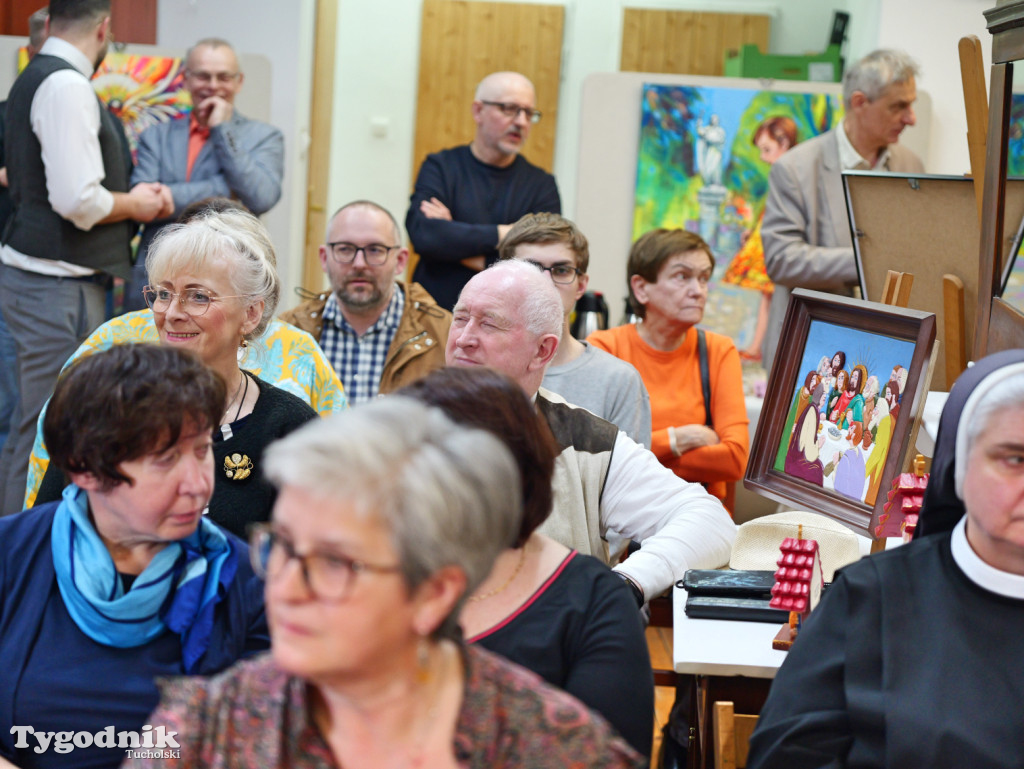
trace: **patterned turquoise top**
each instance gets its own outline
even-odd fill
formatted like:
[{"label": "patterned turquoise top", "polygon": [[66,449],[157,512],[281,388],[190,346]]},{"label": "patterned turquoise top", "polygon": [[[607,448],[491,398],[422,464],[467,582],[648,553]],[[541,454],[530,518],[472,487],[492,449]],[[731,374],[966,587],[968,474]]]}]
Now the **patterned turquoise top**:
[{"label": "patterned turquoise top", "polygon": [[[266,769],[336,769],[339,763],[311,717],[310,684],[279,670],[268,654],[239,663],[213,678],[182,678],[163,685],[161,703],[148,721],[154,728],[165,727],[181,747],[172,756],[127,758],[122,769],[241,769],[251,767]],[[455,727],[453,753],[459,769],[639,769],[647,763],[599,716],[570,695],[547,684],[532,673],[474,645],[466,649],[466,675],[460,712]]]},{"label": "patterned turquoise top", "polygon": [[[312,335],[274,318],[262,337],[249,345],[240,365],[260,378],[304,400],[322,415],[346,409],[348,405],[342,384]],[[146,309],[125,314],[108,321],[91,334],[67,362],[65,366],[82,356],[107,349],[116,344],[137,343],[160,343],[151,309]],[[45,407],[39,418],[36,438],[29,466],[25,503],[26,509],[32,506],[49,461],[42,437],[42,424],[45,413]]]}]

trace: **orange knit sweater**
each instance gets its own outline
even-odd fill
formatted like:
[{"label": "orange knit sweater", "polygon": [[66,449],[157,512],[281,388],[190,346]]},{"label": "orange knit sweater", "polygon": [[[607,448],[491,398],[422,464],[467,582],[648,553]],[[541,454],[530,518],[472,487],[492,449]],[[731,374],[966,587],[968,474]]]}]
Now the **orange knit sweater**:
[{"label": "orange knit sweater", "polygon": [[661,462],[684,480],[706,484],[708,491],[720,499],[725,499],[727,482],[741,479],[745,471],[749,450],[748,421],[744,399],[741,366],[737,350],[729,337],[706,331],[710,383],[712,426],[721,441],[716,445],[697,448],[676,457],[671,450],[668,434],[668,427],[706,422],[698,357],[696,328],[690,328],[678,349],[668,352],[653,349],[641,338],[634,324],[627,325],[592,333],[586,341],[632,364],[638,370],[650,395],[652,418],[652,450]]}]

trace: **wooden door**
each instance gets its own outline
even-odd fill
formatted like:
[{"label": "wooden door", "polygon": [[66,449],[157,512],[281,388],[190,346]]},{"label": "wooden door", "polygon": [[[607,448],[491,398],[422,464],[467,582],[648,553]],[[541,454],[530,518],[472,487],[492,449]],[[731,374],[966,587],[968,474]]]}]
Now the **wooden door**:
[{"label": "wooden door", "polygon": [[770,34],[770,16],[764,15],[657,10],[627,7],[624,11],[620,71],[719,76],[724,74],[725,53],[749,43],[757,44],[762,52],[767,52]]}]

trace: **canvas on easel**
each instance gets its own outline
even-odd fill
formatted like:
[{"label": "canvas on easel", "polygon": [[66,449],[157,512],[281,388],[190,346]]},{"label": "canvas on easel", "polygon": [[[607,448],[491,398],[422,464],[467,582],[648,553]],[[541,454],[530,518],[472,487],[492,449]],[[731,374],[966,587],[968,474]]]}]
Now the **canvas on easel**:
[{"label": "canvas on easel", "polygon": [[[844,172],[843,179],[861,292],[865,299],[876,301],[881,297],[887,271],[892,270],[914,274],[914,283],[909,300],[909,307],[934,313],[937,319],[937,332],[940,343],[932,383],[935,390],[948,390],[951,382],[946,381],[943,290],[943,276],[949,274],[957,276],[964,285],[965,332],[968,342],[974,338],[978,290],[978,247],[980,235],[973,185],[969,177],[951,176]],[[1007,188],[1007,215],[1003,238],[1003,254],[1011,252],[1018,226],[1024,217],[1024,179],[1010,179]]]}]

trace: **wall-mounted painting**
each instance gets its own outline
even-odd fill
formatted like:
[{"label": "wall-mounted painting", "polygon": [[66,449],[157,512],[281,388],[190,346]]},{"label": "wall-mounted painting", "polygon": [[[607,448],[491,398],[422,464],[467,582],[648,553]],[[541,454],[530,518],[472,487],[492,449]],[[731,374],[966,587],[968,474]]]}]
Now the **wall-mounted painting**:
[{"label": "wall-mounted painting", "polygon": [[732,338],[746,360],[758,360],[773,286],[765,271],[760,234],[760,223],[771,164],[789,148],[832,128],[842,116],[841,100],[836,96],[820,93],[781,92],[740,88],[644,84],[633,222],[633,239],[656,227],[683,228],[699,233],[711,247],[717,261],[702,325]]},{"label": "wall-mounted painting", "polygon": [[791,295],[776,364],[771,373],[744,484],[766,495],[813,512],[825,513],[873,537],[898,535],[879,526],[891,481],[901,470],[904,457],[916,430],[927,387],[935,337],[935,314],[798,289]]}]

